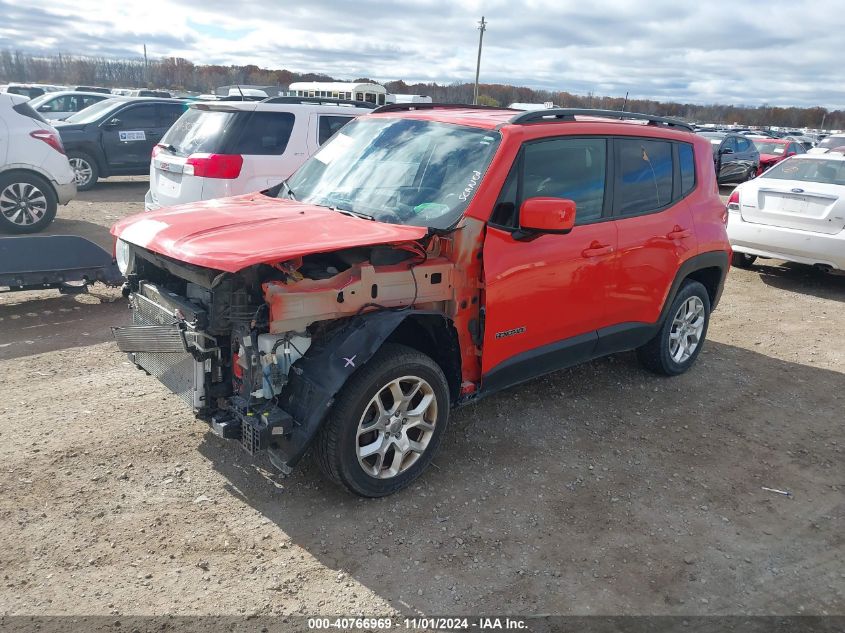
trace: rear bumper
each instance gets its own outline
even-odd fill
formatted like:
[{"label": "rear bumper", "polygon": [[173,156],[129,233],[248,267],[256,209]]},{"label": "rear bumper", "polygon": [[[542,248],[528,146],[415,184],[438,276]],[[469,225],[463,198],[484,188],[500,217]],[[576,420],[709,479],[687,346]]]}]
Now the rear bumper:
[{"label": "rear bumper", "polygon": [[744,221],[738,212],[730,212],[727,230],[730,242],[734,251],[762,257],[780,259],[810,265],[822,264],[840,270],[845,270],[845,231],[834,235],[748,222]]},{"label": "rear bumper", "polygon": [[154,200],[152,192],[149,188],[145,195],[144,202],[144,211],[152,211],[160,209],[162,207]]},{"label": "rear bumper", "polygon": [[64,184],[59,184],[53,181],[57,196],[57,200],[60,205],[67,205],[70,201],[76,197],[77,190],[76,183],[72,182]]}]

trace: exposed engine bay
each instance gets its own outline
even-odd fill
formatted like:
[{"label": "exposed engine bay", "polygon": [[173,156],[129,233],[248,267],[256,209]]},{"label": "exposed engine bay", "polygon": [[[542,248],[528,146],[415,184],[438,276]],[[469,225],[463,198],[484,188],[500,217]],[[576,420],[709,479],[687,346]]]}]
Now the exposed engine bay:
[{"label": "exposed engine bay", "polygon": [[285,471],[295,462],[315,431],[312,421],[321,419],[337,388],[377,347],[413,306],[413,310],[446,316],[458,311],[451,240],[432,235],[426,241],[352,248],[328,253],[310,254],[273,265],[259,264],[231,274],[181,262],[132,245],[132,263],[124,291],[132,307],[133,325],[113,329],[119,347],[136,363],[182,398],[224,438],[239,440],[251,454],[267,449],[274,464]]}]

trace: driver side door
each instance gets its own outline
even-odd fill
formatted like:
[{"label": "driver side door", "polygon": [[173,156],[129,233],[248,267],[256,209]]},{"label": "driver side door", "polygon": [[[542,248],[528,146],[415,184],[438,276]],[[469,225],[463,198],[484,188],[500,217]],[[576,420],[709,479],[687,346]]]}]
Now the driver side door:
[{"label": "driver side door", "polygon": [[[614,275],[617,245],[617,226],[612,220],[607,182],[609,146],[608,139],[601,137],[577,138],[568,137],[539,140],[524,144],[507,180],[488,225],[483,254],[484,276],[484,321],[482,364],[482,390],[493,390],[591,358],[598,340],[597,330],[610,324],[606,300]],[[537,234],[526,238],[519,226],[519,210],[524,200],[535,197],[563,198],[576,202],[575,227],[567,234]]]}]

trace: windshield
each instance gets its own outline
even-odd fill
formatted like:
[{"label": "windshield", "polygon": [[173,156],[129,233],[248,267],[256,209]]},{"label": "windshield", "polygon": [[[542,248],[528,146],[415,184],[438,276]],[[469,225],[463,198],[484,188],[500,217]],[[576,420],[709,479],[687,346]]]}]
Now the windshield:
[{"label": "windshield", "polygon": [[98,120],[108,112],[116,108],[125,102],[123,99],[106,99],[81,110],[64,120],[69,123],[87,124]]},{"label": "windshield", "polygon": [[841,147],[845,147],[845,136],[831,136],[821,141],[817,146],[821,148],[831,149]]},{"label": "windshield", "polygon": [[348,124],[302,166],[279,193],[309,203],[368,216],[383,222],[446,229],[454,225],[472,198],[499,143],[500,134],[495,131],[435,122],[397,118],[357,119]]},{"label": "windshield", "polygon": [[845,161],[831,159],[797,158],[793,157],[782,161],[764,174],[763,178],[812,182],[837,185],[845,185]]},{"label": "windshield", "polygon": [[786,144],[768,141],[754,141],[754,144],[760,154],[783,154],[786,148]]}]

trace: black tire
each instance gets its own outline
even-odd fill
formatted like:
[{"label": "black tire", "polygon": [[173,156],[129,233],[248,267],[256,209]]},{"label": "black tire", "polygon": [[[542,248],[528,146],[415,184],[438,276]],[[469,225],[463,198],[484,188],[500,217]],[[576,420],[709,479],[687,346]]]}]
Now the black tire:
[{"label": "black tire", "polygon": [[757,177],[758,167],[752,165],[749,169],[749,170],[744,180],[748,181],[752,180]]},{"label": "black tire", "polygon": [[[658,332],[648,343],[637,349],[637,356],[643,366],[656,373],[669,376],[675,376],[686,372],[694,363],[704,344],[709,323],[711,305],[709,295],[705,287],[699,282],[687,279],[683,283],[671,305]],[[671,352],[671,337],[674,327],[675,318],[682,306],[693,297],[697,297],[703,307],[703,328],[698,338],[698,342],[694,350],[689,357],[679,361],[673,358]]]},{"label": "black tire", "polygon": [[732,266],[743,269],[750,269],[756,260],[757,256],[739,252],[734,252],[732,256],[731,263]]},{"label": "black tire", "polygon": [[[51,184],[39,175],[24,171],[14,171],[0,176],[0,230],[7,233],[21,234],[41,231],[49,225],[55,217],[57,209],[57,195]],[[28,203],[23,207],[19,206],[19,200],[24,200]]]},{"label": "black tire", "polygon": [[[327,477],[356,494],[365,497],[382,497],[393,493],[407,486],[419,476],[429,464],[438,448],[448,423],[449,413],[449,392],[447,380],[439,366],[429,357],[409,347],[388,343],[351,377],[338,396],[316,440],[315,453],[318,464]],[[422,453],[408,454],[414,459],[406,469],[389,478],[378,478],[365,471],[358,457],[359,440],[358,429],[360,421],[369,410],[373,400],[391,381],[408,376],[421,378],[430,386],[435,399],[436,410],[434,428]],[[409,429],[405,432],[409,437],[418,429]],[[378,462],[374,469],[378,469],[383,462]],[[389,457],[382,457],[385,464]],[[383,433],[374,431],[378,436]]]},{"label": "black tire", "polygon": [[[76,181],[78,191],[87,191],[93,188],[97,183],[99,176],[99,169],[95,160],[89,155],[83,152],[71,151],[68,156],[71,166],[78,175]],[[83,172],[87,179],[82,176]],[[84,171],[80,172],[81,167]],[[87,175],[90,171],[90,176]]]}]

